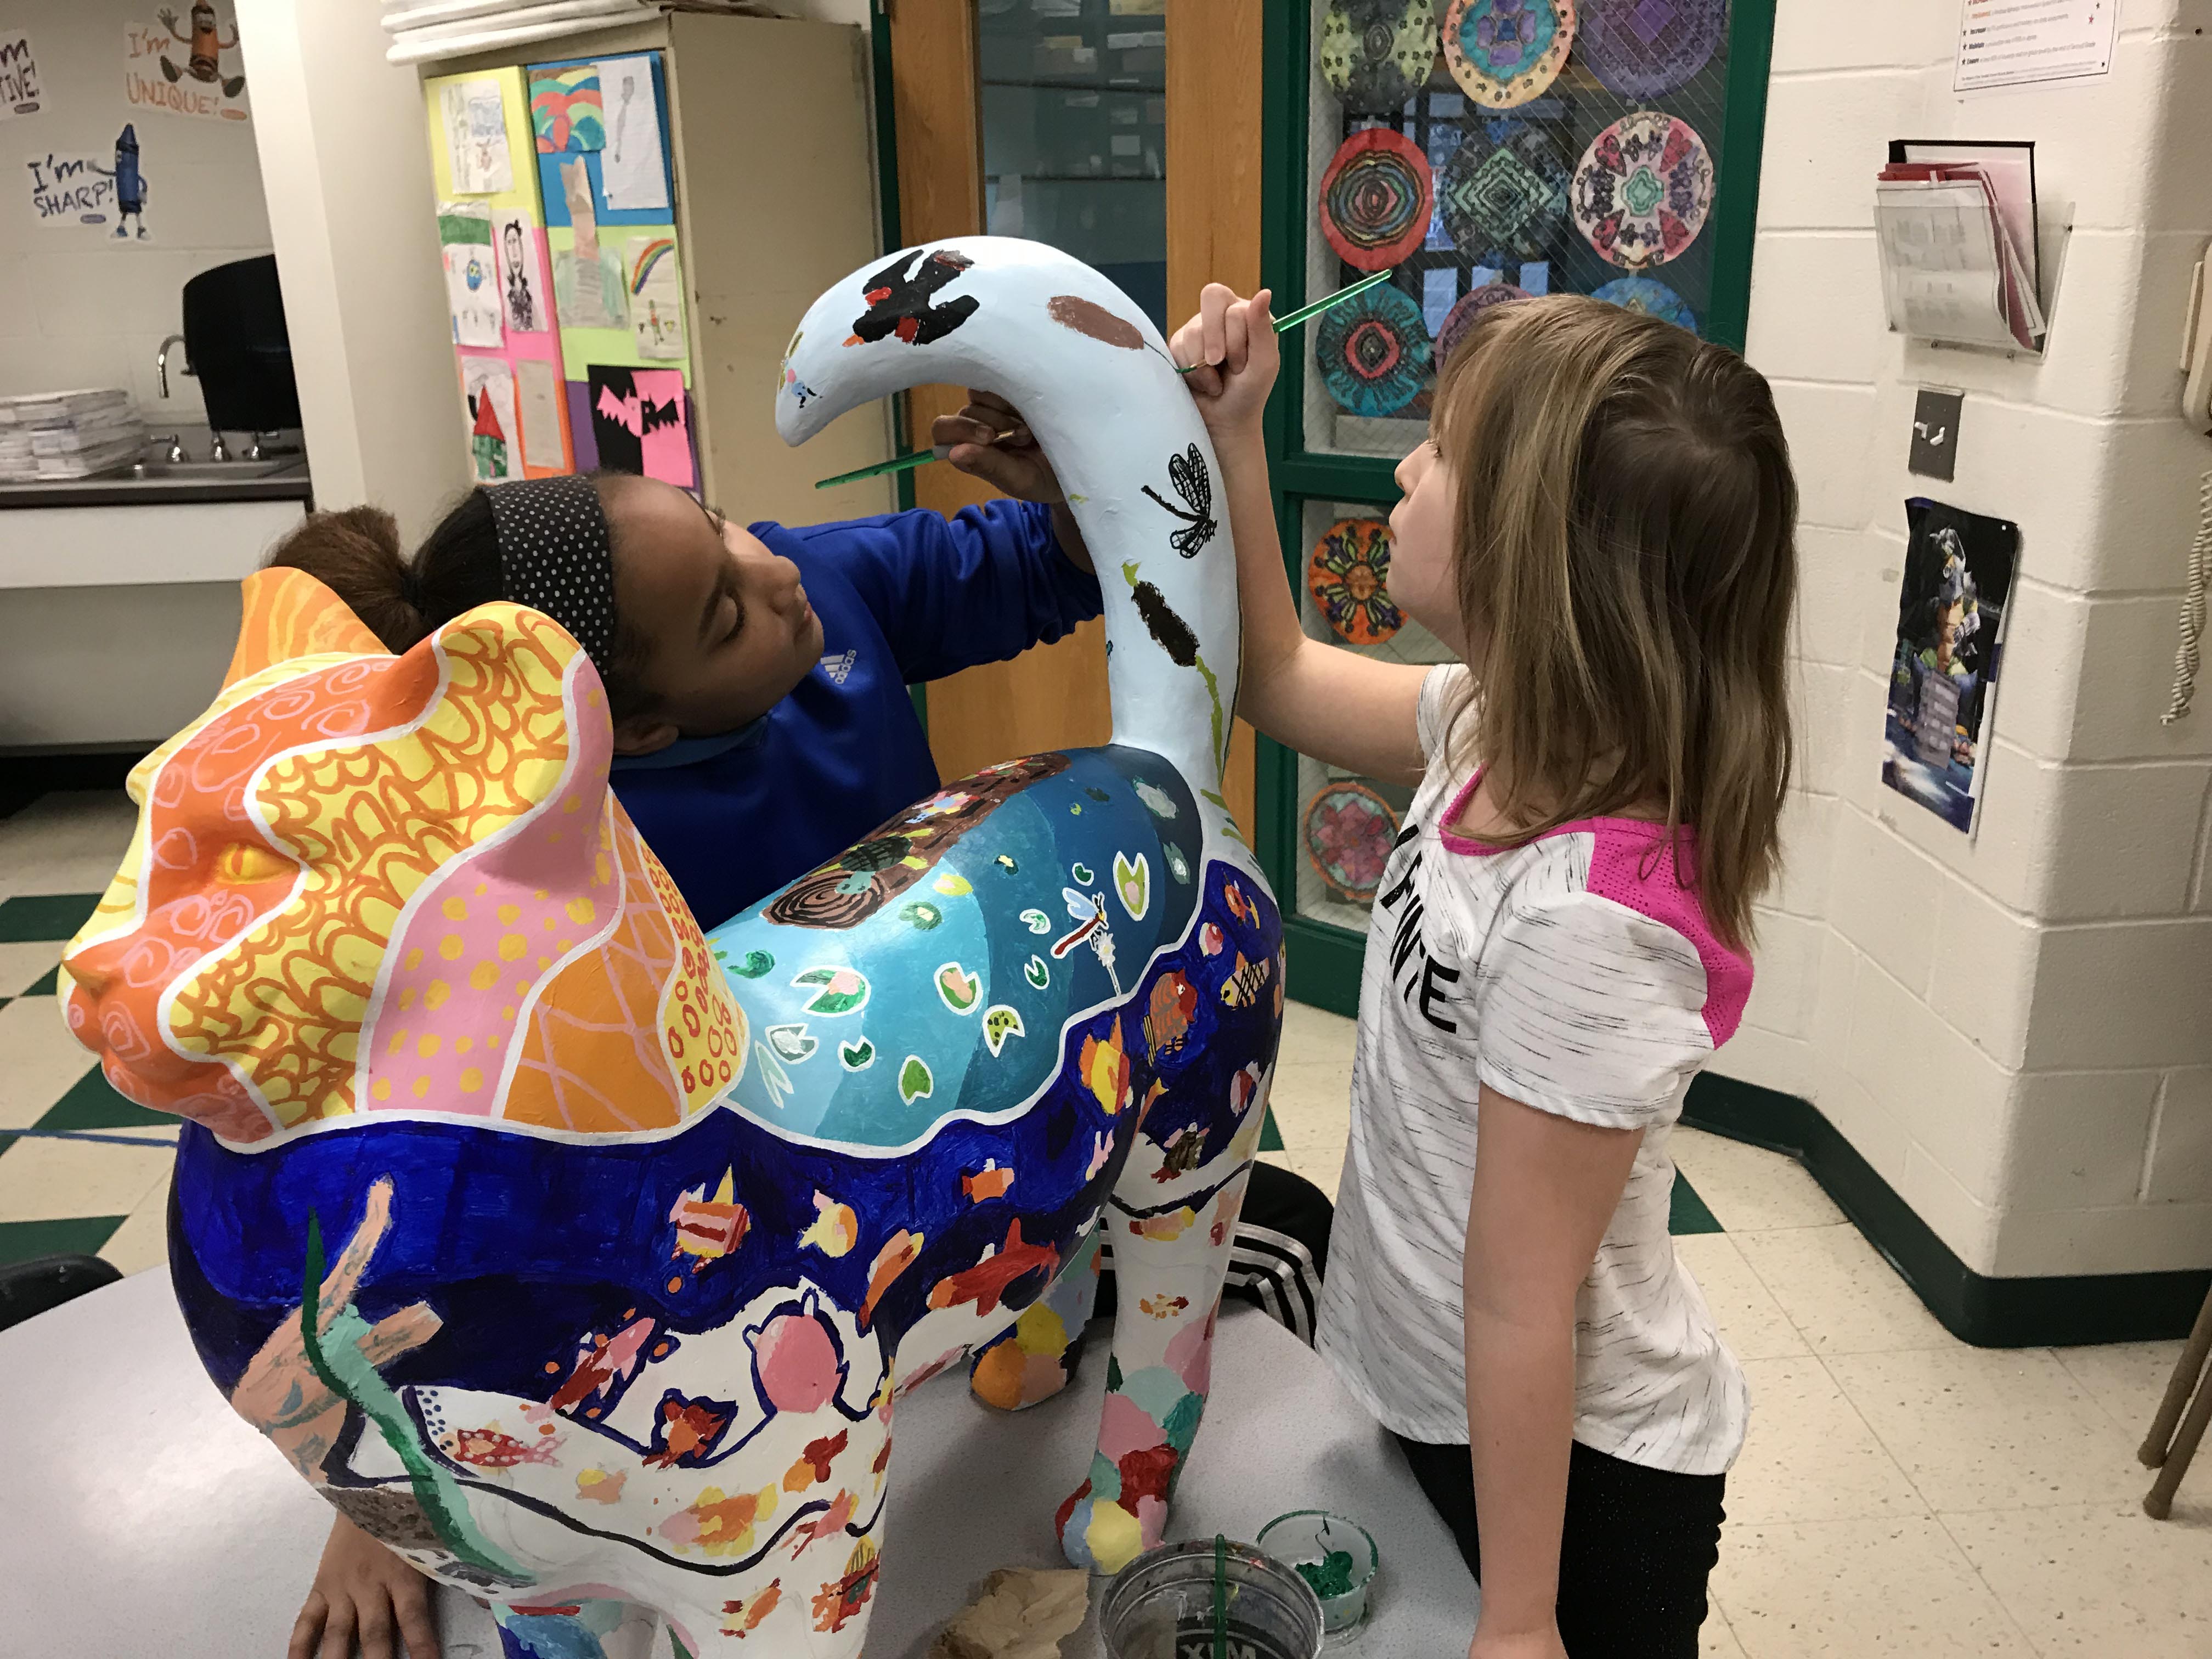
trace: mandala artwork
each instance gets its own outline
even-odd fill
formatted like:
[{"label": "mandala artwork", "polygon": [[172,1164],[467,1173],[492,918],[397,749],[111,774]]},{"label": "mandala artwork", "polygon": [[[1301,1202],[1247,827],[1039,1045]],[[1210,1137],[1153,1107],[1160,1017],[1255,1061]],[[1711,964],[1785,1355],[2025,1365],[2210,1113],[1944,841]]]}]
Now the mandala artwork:
[{"label": "mandala artwork", "polygon": [[1350,300],[1325,313],[1315,324],[1316,362],[1326,389],[1342,410],[1356,416],[1383,416],[1401,410],[1419,394],[1431,368],[1431,343],[1419,304],[1395,286],[1386,283]]},{"label": "mandala artwork", "polygon": [[1592,297],[1638,313],[1649,315],[1694,333],[1698,331],[1698,319],[1690,307],[1672,288],[1649,277],[1631,276],[1615,280],[1594,291]]},{"label": "mandala artwork", "polygon": [[1354,134],[1340,147],[1324,174],[1318,194],[1319,223],[1329,244],[1346,263],[1366,272],[1391,269],[1421,246],[1431,216],[1432,179],[1429,162],[1415,142],[1389,128],[1372,128]]},{"label": "mandala artwork", "polygon": [[1725,37],[1728,21],[1728,0],[1581,0],[1578,56],[1601,84],[1626,100],[1650,100],[1674,91],[1704,70]]},{"label": "mandala artwork", "polygon": [[1435,363],[1440,374],[1452,355],[1480,316],[1494,306],[1511,301],[1533,297],[1517,286],[1497,281],[1474,290],[1455,301],[1437,333],[1435,343]]},{"label": "mandala artwork", "polygon": [[1571,186],[1571,208],[1577,227],[1602,258],[1620,267],[1638,271],[1675,258],[1696,240],[1710,215],[1715,191],[1715,168],[1706,143],[1686,121],[1654,111],[1638,111],[1620,118],[1599,134],[1583,157]]},{"label": "mandala artwork", "polygon": [[1437,46],[1437,24],[1430,0],[1334,0],[1322,22],[1317,59],[1322,76],[1349,111],[1378,113],[1401,106],[1427,83]]},{"label": "mandala artwork", "polygon": [[1388,641],[1404,626],[1405,616],[1389,597],[1387,584],[1390,550],[1389,528],[1386,521],[1374,517],[1342,520],[1330,526],[1314,544],[1309,564],[1307,588],[1334,633],[1355,646],[1374,646]]},{"label": "mandala artwork", "polygon": [[1309,800],[1304,819],[1304,839],[1308,862],[1332,893],[1349,903],[1371,905],[1400,827],[1401,819],[1375,787],[1352,780],[1337,780],[1325,786]]},{"label": "mandala artwork", "polygon": [[1510,108],[1540,96],[1551,85],[1566,60],[1576,34],[1577,0],[1451,0],[1442,14],[1440,33],[1446,64],[1455,81],[1475,102],[1492,109]]},{"label": "mandala artwork", "polygon": [[1568,222],[1571,172],[1550,136],[1532,123],[1511,118],[1486,121],[1469,132],[1445,165],[1437,187],[1444,228],[1461,252],[1479,263],[1495,265],[1546,257]]}]

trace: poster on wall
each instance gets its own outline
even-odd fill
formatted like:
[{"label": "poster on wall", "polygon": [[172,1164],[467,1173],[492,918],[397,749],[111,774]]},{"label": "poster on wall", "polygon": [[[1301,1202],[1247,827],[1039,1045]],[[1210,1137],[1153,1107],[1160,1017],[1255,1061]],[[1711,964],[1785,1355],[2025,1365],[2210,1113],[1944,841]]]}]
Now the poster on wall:
[{"label": "poster on wall", "polygon": [[250,119],[245,99],[246,78],[235,19],[223,26],[210,0],[195,0],[184,20],[173,7],[162,6],[149,21],[125,23],[124,64],[125,100],[135,107],[149,107],[185,117],[233,121]]},{"label": "poster on wall", "polygon": [[507,329],[514,333],[542,332],[553,327],[553,314],[539,258],[538,230],[526,214],[510,211],[495,216],[494,232]]},{"label": "poster on wall", "polygon": [[485,208],[466,204],[441,204],[437,219],[455,343],[463,346],[496,348],[503,343],[501,301],[495,271],[489,214]]},{"label": "poster on wall", "polygon": [[514,368],[505,359],[464,355],[460,361],[470,423],[470,444],[475,477],[480,483],[502,482],[523,476],[520,426],[517,416]]},{"label": "poster on wall", "polygon": [[603,149],[605,133],[600,83],[597,64],[582,64],[559,69],[531,70],[528,86],[530,107],[537,150],[545,154]]},{"label": "poster on wall", "polygon": [[115,178],[106,157],[84,153],[50,151],[27,161],[27,203],[33,220],[42,228],[112,227],[116,219]]},{"label": "poster on wall", "polygon": [[1982,794],[1982,758],[1996,690],[2008,602],[2016,563],[2020,532],[2015,524],[1917,497],[1906,503],[1909,530],[1887,710],[1883,782],[1967,835],[1974,832]]},{"label": "poster on wall", "polygon": [[40,68],[29,39],[21,30],[0,27],[0,120],[35,114],[40,110],[43,94]]}]

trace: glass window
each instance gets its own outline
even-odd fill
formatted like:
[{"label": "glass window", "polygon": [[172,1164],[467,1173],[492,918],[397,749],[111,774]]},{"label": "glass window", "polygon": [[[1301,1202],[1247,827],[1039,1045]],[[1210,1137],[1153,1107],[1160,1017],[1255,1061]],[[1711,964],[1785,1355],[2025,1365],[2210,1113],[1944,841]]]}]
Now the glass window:
[{"label": "glass window", "polygon": [[1311,0],[1305,283],[1308,298],[1328,294],[1376,269],[1396,268],[1391,281],[1304,329],[1304,447],[1312,452],[1401,456],[1419,440],[1428,416],[1439,358],[1485,305],[1520,294],[1589,293],[1697,328],[1711,304],[1714,278],[1711,211],[1720,166],[1729,61],[1729,0]]},{"label": "glass window", "polygon": [[982,149],[988,231],[1048,243],[1086,262],[1114,281],[1166,331],[1165,71],[1167,0],[980,0]]}]

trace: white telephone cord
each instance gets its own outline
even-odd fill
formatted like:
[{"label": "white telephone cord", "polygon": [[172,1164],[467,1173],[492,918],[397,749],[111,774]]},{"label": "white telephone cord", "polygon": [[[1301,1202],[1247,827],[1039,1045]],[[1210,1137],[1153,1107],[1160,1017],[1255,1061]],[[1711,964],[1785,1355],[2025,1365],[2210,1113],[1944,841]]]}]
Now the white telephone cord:
[{"label": "white telephone cord", "polygon": [[2200,662],[2199,641],[2206,622],[2208,576],[2212,574],[2212,472],[2207,472],[2201,483],[2199,528],[2190,554],[2187,584],[2179,617],[2180,642],[2176,653],[2174,681],[2167,710],[2161,717],[2161,724],[2171,725],[2189,714]]}]

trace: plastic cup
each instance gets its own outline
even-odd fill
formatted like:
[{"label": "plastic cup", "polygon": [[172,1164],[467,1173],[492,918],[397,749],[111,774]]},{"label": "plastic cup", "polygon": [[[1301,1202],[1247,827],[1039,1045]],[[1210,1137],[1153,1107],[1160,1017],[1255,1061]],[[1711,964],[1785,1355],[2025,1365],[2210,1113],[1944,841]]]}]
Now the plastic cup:
[{"label": "plastic cup", "polygon": [[1300,1510],[1285,1514],[1267,1523],[1258,1534],[1262,1553],[1290,1565],[1315,1593],[1322,1609],[1325,1633],[1338,1636],[1358,1626],[1367,1613],[1370,1592],[1379,1567],[1379,1551],[1367,1530],[1348,1518],[1323,1510]]},{"label": "plastic cup", "polygon": [[[1216,1547],[1213,1539],[1167,1544],[1141,1554],[1113,1579],[1100,1602],[1097,1627],[1109,1659],[1214,1659]],[[1294,1570],[1245,1543],[1229,1542],[1223,1565],[1226,1604],[1222,1659],[1317,1659],[1323,1638],[1323,1610],[1313,1590]]]}]

